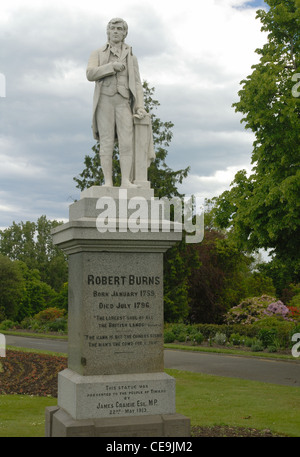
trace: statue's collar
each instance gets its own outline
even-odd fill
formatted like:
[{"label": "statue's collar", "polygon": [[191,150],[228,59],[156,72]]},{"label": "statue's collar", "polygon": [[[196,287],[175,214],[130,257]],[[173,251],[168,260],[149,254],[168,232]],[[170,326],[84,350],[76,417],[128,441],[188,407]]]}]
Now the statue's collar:
[{"label": "statue's collar", "polygon": [[[128,53],[126,52],[131,51],[131,47],[124,42],[122,43],[121,54]],[[115,46],[111,45],[108,41],[105,46],[101,49],[104,51],[105,51],[109,49],[111,48],[109,47],[113,47]]]}]

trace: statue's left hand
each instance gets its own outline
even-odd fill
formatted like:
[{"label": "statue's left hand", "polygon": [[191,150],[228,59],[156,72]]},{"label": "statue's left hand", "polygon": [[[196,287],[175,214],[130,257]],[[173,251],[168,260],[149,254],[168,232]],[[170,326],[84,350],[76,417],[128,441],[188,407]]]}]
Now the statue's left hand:
[{"label": "statue's left hand", "polygon": [[142,119],[148,114],[143,108],[139,108],[136,112],[137,113],[133,116],[136,117],[138,117],[136,118]]}]

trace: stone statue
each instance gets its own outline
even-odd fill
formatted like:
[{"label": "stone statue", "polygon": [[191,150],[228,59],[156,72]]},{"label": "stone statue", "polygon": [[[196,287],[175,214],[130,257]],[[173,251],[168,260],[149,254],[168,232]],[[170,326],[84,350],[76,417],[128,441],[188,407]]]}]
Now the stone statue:
[{"label": "stone statue", "polygon": [[[134,176],[134,155],[138,153],[135,149],[135,140],[134,129],[139,120],[150,117],[144,109],[143,89],[140,77],[137,59],[132,53],[132,48],[124,42],[128,32],[127,22],[120,18],[114,18],[107,24],[107,33],[108,41],[106,45],[92,52],[87,67],[87,80],[95,82],[95,86],[93,106],[93,134],[95,139],[100,142],[100,159],[105,181],[104,186],[113,186],[112,177],[112,158],[115,139],[118,139],[122,181],[121,186],[127,188],[140,186],[133,184]],[[147,142],[148,150],[146,154],[148,163],[154,158],[152,135],[151,133]],[[151,122],[149,127],[152,133]]]}]

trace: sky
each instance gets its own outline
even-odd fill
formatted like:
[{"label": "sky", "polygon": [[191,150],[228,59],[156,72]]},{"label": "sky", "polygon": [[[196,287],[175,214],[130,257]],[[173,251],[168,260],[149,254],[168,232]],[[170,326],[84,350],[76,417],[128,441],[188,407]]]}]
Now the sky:
[{"label": "sky", "polygon": [[36,221],[42,214],[53,220],[68,221],[68,206],[81,195],[73,178],[84,169],[84,155],[93,155],[92,147],[95,143],[91,128],[94,84],[86,80],[86,65],[91,52],[106,43],[106,25],[112,17],[122,17],[128,24],[129,30],[126,42],[131,45],[138,59],[141,78],[155,88],[154,98],[161,103],[155,114],[163,121],[173,121],[173,136],[166,160],[169,167],[175,171],[190,166],[190,174],[178,188],[182,193],[210,199],[229,188],[236,172],[241,169],[251,170],[251,155],[254,136],[241,125],[241,113],[236,113],[231,104],[237,101],[240,82],[252,73],[251,66],[260,60],[254,49],[261,48],[266,41],[259,19],[255,19],[257,9],[267,7],[263,0],[142,0],[115,0],[110,2],[66,0],[3,0],[0,9],[0,230],[20,221]]}]

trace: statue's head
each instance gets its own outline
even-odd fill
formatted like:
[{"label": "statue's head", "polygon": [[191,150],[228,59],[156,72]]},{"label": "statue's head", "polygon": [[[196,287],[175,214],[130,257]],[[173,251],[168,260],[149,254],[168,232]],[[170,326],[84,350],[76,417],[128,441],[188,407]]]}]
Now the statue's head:
[{"label": "statue's head", "polygon": [[111,35],[115,29],[118,29],[120,34],[122,35],[122,40],[120,41],[124,41],[128,33],[128,27],[127,22],[120,18],[114,18],[112,19],[111,19],[107,26],[107,33],[108,41],[111,41]]}]

